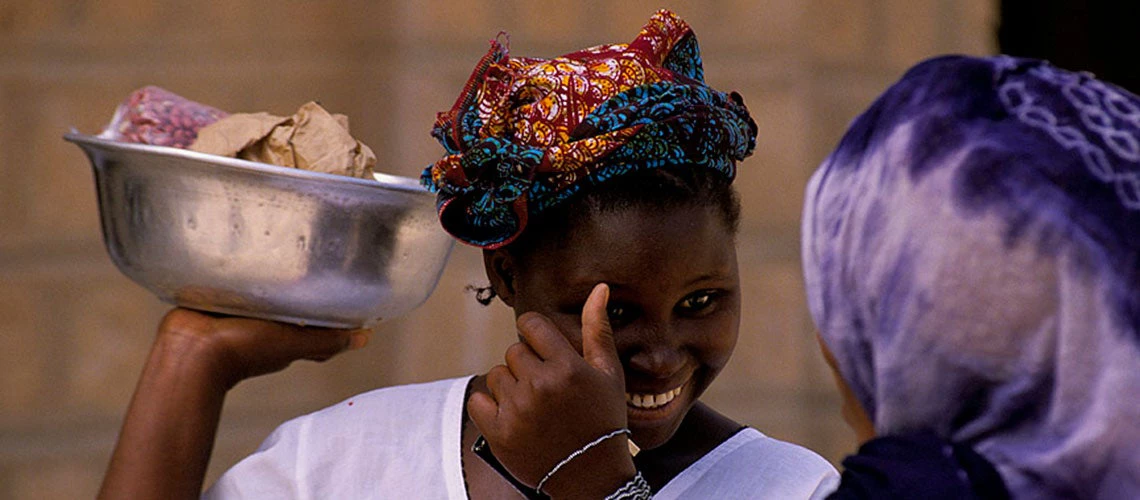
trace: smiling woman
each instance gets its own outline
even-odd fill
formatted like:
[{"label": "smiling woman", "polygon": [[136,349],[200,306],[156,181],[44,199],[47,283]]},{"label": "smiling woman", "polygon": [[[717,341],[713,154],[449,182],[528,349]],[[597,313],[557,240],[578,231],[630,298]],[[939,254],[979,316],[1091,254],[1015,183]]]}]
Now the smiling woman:
[{"label": "smiling woman", "polygon": [[[507,57],[507,48],[494,42],[451,111],[441,114],[434,132],[451,154],[425,171],[425,182],[440,192],[441,222],[457,239],[483,248],[491,290],[518,315],[521,341],[507,352],[506,363],[472,380],[464,436],[484,433],[495,454],[514,467],[509,472],[527,486],[562,495],[594,495],[575,479],[575,466],[592,459],[592,450],[625,449],[623,428],[641,451],[634,462],[660,498],[752,497],[807,498],[835,475],[830,465],[809,451],[746,428],[698,401],[728,361],[738,337],[741,301],[735,247],[740,204],[731,185],[737,162],[752,153],[756,128],[738,95],[720,93],[705,85],[696,41],[687,24],[664,10],[656,15],[631,44],[588,48],[550,61]],[[610,399],[601,390],[565,395],[574,377],[596,377],[582,358],[623,380]],[[471,491],[495,491],[505,483],[497,477],[473,473],[488,470],[477,461],[463,461]],[[591,334],[612,333],[613,348],[591,351]],[[584,424],[541,428],[530,423],[551,421],[541,413],[561,413],[559,421]],[[600,283],[606,284],[606,309],[589,310]],[[590,331],[587,318],[594,313],[605,324]],[[598,353],[613,350],[617,358],[599,361]],[[625,468],[608,469],[618,484]],[[733,476],[737,468],[764,473]],[[541,454],[531,443],[543,443]]]}]

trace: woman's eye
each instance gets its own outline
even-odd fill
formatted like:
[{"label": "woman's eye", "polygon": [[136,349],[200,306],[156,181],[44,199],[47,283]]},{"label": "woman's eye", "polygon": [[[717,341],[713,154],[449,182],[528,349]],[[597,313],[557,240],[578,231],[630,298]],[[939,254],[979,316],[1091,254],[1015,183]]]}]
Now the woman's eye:
[{"label": "woman's eye", "polygon": [[704,291],[706,292],[698,292],[690,295],[681,300],[677,307],[680,309],[689,312],[695,312],[703,310],[713,304],[714,300],[714,294],[711,292]]},{"label": "woman's eye", "polygon": [[627,315],[627,311],[623,306],[619,305],[607,305],[607,314],[611,323],[620,322],[625,319]]}]

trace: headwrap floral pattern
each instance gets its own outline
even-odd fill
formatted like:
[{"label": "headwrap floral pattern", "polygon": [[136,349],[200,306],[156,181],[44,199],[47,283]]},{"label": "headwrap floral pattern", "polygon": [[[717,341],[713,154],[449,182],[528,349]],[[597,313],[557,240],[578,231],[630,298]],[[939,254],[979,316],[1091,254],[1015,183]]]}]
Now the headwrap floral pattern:
[{"label": "headwrap floral pattern", "polygon": [[441,225],[461,241],[491,250],[510,243],[523,231],[529,218],[562,201],[587,186],[642,169],[690,165],[696,168],[711,168],[733,179],[736,163],[751,154],[755,146],[756,127],[738,93],[725,94],[705,86],[698,45],[690,27],[670,11],[658,11],[632,43],[591,47],[549,60],[509,57],[506,44],[494,39],[451,110],[440,113],[432,133],[446,149],[447,155],[423,171],[422,183],[437,194]]},{"label": "headwrap floral pattern", "polygon": [[803,254],[807,294],[812,316],[842,375],[868,413],[879,436],[929,432],[958,446],[969,446],[994,464],[1014,498],[1140,498],[1140,97],[1088,75],[1061,70],[1041,61],[1003,57],[943,57],[913,67],[854,122],[838,147],[816,172],[807,190],[803,227]]}]

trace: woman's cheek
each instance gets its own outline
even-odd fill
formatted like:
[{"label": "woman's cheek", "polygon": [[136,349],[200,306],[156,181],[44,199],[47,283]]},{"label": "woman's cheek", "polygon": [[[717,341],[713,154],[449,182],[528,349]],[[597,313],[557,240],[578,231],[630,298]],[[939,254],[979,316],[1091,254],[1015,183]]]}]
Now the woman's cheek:
[{"label": "woman's cheek", "polygon": [[[714,369],[714,373],[718,372],[727,364],[734,350],[738,337],[738,322],[732,314],[724,314],[717,317],[711,324],[705,325],[704,344],[701,349],[703,358],[702,363]],[[710,331],[715,333],[708,334]]]}]

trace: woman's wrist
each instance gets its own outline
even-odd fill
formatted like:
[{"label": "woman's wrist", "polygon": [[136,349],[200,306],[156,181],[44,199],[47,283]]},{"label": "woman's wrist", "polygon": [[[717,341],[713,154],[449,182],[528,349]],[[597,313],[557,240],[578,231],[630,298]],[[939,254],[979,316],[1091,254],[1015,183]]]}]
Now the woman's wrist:
[{"label": "woman's wrist", "polygon": [[606,440],[591,448],[567,463],[548,479],[542,491],[554,499],[602,499],[613,493],[635,477],[637,472],[629,451],[628,440],[624,434]]},{"label": "woman's wrist", "polygon": [[156,370],[163,374],[176,377],[184,381],[197,381],[209,387],[226,392],[242,380],[243,376],[229,368],[228,355],[223,345],[215,339],[190,329],[164,323],[160,328],[151,351],[149,363]]}]

